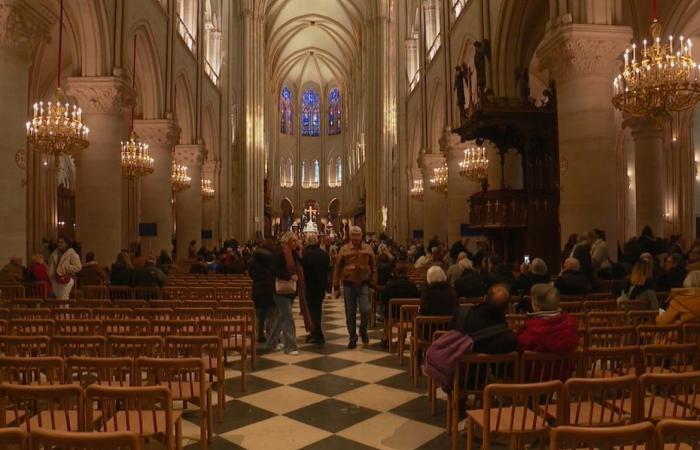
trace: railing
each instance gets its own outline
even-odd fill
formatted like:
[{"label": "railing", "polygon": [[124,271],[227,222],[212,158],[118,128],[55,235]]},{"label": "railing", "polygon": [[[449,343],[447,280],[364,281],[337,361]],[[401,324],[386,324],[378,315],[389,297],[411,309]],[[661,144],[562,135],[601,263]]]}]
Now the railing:
[{"label": "railing", "polygon": [[409,84],[409,91],[412,92],[418,84],[420,81],[420,71],[418,68],[415,73],[412,79]]},{"label": "railing", "polygon": [[177,15],[177,26],[178,32],[181,37],[185,43],[192,53],[196,54],[196,39],[193,37],[185,23],[179,15]]},{"label": "railing", "polygon": [[216,86],[220,88],[220,77],[219,75],[214,69],[211,65],[208,60],[205,59],[205,72]]},{"label": "railing", "polygon": [[428,61],[432,61],[432,60],[435,56],[441,45],[441,36],[439,33],[435,38],[428,52]]}]

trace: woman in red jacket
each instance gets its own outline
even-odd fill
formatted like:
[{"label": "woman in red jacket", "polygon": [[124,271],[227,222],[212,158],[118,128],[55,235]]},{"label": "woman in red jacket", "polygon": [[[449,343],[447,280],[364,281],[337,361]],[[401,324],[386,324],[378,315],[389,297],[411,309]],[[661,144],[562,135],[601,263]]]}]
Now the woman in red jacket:
[{"label": "woman in red jacket", "polygon": [[51,292],[51,287],[49,278],[47,265],[44,261],[43,256],[39,254],[35,254],[32,258],[32,262],[28,269],[29,278],[32,282],[39,283],[41,287],[40,295],[46,299]]},{"label": "woman in red jacket", "polygon": [[571,372],[573,361],[567,361],[566,357],[572,354],[578,346],[578,324],[576,318],[561,310],[559,305],[560,297],[558,290],[549,284],[537,284],[532,287],[531,294],[533,313],[528,314],[524,327],[517,335],[519,351],[532,351],[542,353],[553,354],[564,357],[556,367],[526,367],[526,374],[530,374],[531,381],[547,381],[551,379],[560,379],[565,382]]}]

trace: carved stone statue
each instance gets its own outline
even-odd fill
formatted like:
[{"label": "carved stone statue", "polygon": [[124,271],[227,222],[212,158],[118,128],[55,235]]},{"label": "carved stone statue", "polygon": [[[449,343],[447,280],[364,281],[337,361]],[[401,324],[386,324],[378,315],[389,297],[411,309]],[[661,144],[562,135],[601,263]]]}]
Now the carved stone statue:
[{"label": "carved stone statue", "polygon": [[463,123],[466,117],[465,106],[466,104],[465,87],[466,74],[463,67],[459,66],[455,66],[455,73],[454,90],[456,91],[457,103],[459,109],[460,117]]}]

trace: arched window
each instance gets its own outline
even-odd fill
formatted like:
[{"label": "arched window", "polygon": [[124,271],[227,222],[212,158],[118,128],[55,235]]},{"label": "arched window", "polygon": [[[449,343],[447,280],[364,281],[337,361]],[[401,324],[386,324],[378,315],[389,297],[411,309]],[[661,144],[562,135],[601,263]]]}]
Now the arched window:
[{"label": "arched window", "polygon": [[316,187],[320,186],[320,164],[318,160],[314,160],[314,168],[313,185]]},{"label": "arched window", "polygon": [[328,135],[336,135],[341,133],[341,112],[342,114],[341,95],[338,86],[331,89],[329,96],[329,114]]},{"label": "arched window", "polygon": [[283,86],[280,95],[280,104],[279,108],[280,120],[280,133],[285,134],[293,134],[293,94],[287,86]]},{"label": "arched window", "polygon": [[314,88],[309,88],[303,93],[302,102],[301,123],[303,136],[320,136],[320,98],[317,92]]},{"label": "arched window", "polygon": [[280,167],[280,186],[284,188],[290,188],[294,186],[294,165],[291,158],[287,158],[282,160]]},{"label": "arched window", "polygon": [[342,158],[338,157],[337,161],[336,174],[336,184],[341,187],[343,179],[343,176],[342,171],[343,173],[342,164]]},{"label": "arched window", "polygon": [[302,160],[301,171],[301,179],[302,187],[307,187],[308,183],[309,183],[307,169],[307,163],[305,159],[303,162]]}]

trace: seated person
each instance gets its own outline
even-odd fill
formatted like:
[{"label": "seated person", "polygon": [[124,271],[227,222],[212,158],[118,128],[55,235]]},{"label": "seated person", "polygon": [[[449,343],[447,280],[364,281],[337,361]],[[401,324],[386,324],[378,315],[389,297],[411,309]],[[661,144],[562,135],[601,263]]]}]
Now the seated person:
[{"label": "seated person", "polygon": [[26,277],[26,270],[22,263],[22,258],[18,256],[13,256],[8,263],[4,266],[0,272],[0,282],[6,284],[20,284],[24,282]]},{"label": "seated person", "polygon": [[478,271],[474,269],[473,265],[469,259],[461,260],[459,264],[463,266],[463,271],[461,276],[455,280],[454,287],[460,297],[470,298],[479,297],[483,297],[486,293],[486,284],[484,278]]},{"label": "seated person", "polygon": [[88,252],[85,256],[85,262],[82,266],[82,268],[78,275],[81,285],[103,285],[109,283],[109,276],[106,272],[95,259],[95,256],[93,252]]},{"label": "seated person", "polygon": [[428,269],[426,277],[427,279],[427,284],[424,288],[421,297],[420,307],[418,315],[425,316],[452,316],[455,310],[459,307],[459,303],[457,293],[448,284],[446,275],[443,269],[437,266],[433,266]]},{"label": "seated person", "polygon": [[209,271],[208,265],[202,256],[198,256],[195,261],[190,268],[189,274],[207,274]]},{"label": "seated person", "polygon": [[471,260],[467,263],[461,263],[465,260],[469,260],[466,252],[461,252],[457,257],[456,262],[449,267],[447,271],[447,276],[448,282],[450,286],[454,287],[455,281],[457,279],[462,275],[466,267],[473,267]]},{"label": "seated person", "polygon": [[[517,339],[519,352],[530,351],[567,356],[573,353],[578,346],[578,324],[576,318],[560,310],[560,291],[548,284],[537,284],[532,287],[531,294],[533,313],[528,314],[524,328],[518,332]],[[567,380],[570,371],[568,367],[558,367],[551,370],[544,367],[525,368],[526,370],[536,381],[549,381],[541,377]]]},{"label": "seated person", "polygon": [[673,289],[678,288],[682,288],[687,272],[684,266],[684,260],[682,255],[678,253],[673,253],[665,257],[663,269],[656,286],[656,290],[662,292],[669,292]]},{"label": "seated person", "polygon": [[385,348],[387,345],[387,340],[388,330],[385,328],[388,326],[387,313],[389,306],[390,299],[399,299],[420,298],[421,294],[417,287],[408,277],[408,272],[410,267],[408,263],[398,263],[396,267],[394,276],[390,277],[381,293],[381,299],[382,313],[384,320],[385,332],[380,344]]},{"label": "seated person", "polygon": [[658,310],[659,304],[656,294],[653,288],[653,262],[646,259],[640,259],[633,267],[629,280],[626,280],[625,285],[621,294],[617,300],[619,305],[621,300],[632,300],[645,301],[649,309]]},{"label": "seated person", "polygon": [[513,293],[524,295],[530,292],[533,285],[540,283],[549,283],[550,279],[546,263],[540,258],[535,258],[528,264],[523,263],[520,268],[521,272],[521,276],[516,280],[513,286]]},{"label": "seated person", "polygon": [[562,272],[554,283],[554,285],[558,290],[561,295],[568,295],[573,296],[580,295],[584,295],[590,292],[591,288],[589,278],[581,272],[581,267],[579,261],[575,258],[567,258],[564,263]]},{"label": "seated person", "polygon": [[493,254],[487,258],[487,267],[488,273],[486,279],[487,286],[490,287],[495,284],[504,284],[508,286],[510,291],[515,281],[511,268],[507,264],[503,262],[500,256]]},{"label": "seated person", "polygon": [[673,289],[669,298],[667,310],[656,318],[656,325],[676,325],[693,322],[700,323],[700,271],[691,271],[686,277],[683,284],[683,288],[679,289]]}]

